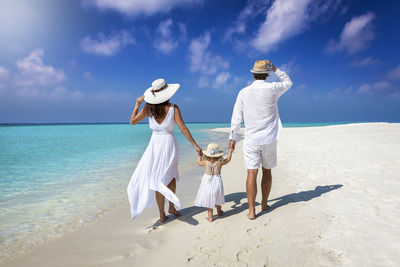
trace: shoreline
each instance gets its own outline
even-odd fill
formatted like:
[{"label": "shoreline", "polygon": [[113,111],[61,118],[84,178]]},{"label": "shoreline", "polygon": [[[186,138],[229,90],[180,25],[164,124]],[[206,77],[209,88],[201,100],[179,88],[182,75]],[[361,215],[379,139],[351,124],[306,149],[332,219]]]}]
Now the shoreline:
[{"label": "shoreline", "polygon": [[[257,266],[264,264],[275,266],[299,264],[310,266],[329,265],[351,265],[355,266],[378,265],[395,266],[399,261],[400,237],[395,229],[400,218],[396,212],[400,207],[395,205],[400,199],[397,195],[400,184],[395,178],[400,169],[400,124],[378,123],[314,127],[285,128],[278,144],[278,167],[273,170],[273,185],[270,198],[271,210],[252,221],[246,220],[245,172],[240,141],[231,162],[223,170],[226,202],[223,208],[226,214],[212,223],[207,222],[205,209],[192,207],[203,170],[197,167],[181,177],[177,187],[177,194],[182,201],[182,216],[176,219],[172,216],[166,224],[157,224],[158,213],[156,207],[148,209],[133,222],[129,216],[128,202],[115,208],[89,225],[68,234],[43,243],[24,253],[0,263],[5,266],[40,265],[44,262],[56,266],[84,266],[91,265],[110,266],[150,266],[164,262],[172,266],[201,265],[215,263],[231,265],[246,264]],[[230,131],[225,128],[210,131]],[[385,194],[385,199],[380,199],[381,194]],[[259,193],[256,202],[260,199]]]}]

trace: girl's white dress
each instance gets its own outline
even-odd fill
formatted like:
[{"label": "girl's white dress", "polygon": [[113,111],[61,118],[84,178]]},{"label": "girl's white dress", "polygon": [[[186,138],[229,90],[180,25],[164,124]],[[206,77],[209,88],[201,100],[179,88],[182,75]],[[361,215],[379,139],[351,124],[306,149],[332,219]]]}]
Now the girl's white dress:
[{"label": "girl's white dress", "polygon": [[130,206],[132,220],[147,207],[153,206],[156,202],[155,197],[155,191],[159,192],[170,201],[174,203],[176,206],[180,207],[180,202],[177,196],[166,186],[174,179],[179,180],[178,163],[178,147],[177,142],[174,136],[174,127],[175,123],[174,116],[174,105],[172,104],[168,111],[164,120],[160,125],[153,117],[149,117],[149,126],[153,132],[150,141],[133,174],[128,185],[127,190]]},{"label": "girl's white dress", "polygon": [[197,195],[195,202],[195,206],[210,208],[214,208],[217,205],[221,205],[225,203],[224,196],[224,189],[222,180],[220,170],[217,166],[219,162],[214,162],[213,164],[205,160],[206,167],[205,165],[205,172],[202,179]]}]

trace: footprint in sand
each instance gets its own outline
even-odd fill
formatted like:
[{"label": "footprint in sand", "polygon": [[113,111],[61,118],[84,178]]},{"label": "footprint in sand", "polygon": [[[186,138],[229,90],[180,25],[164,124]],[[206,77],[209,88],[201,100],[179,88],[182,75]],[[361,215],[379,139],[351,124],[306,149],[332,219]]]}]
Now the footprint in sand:
[{"label": "footprint in sand", "polygon": [[255,232],[261,227],[259,226],[255,226],[253,227],[246,230],[248,231],[246,231],[248,235],[252,235],[256,233]]},{"label": "footprint in sand", "polygon": [[236,256],[237,262],[244,263],[248,263],[249,260],[248,255],[251,253],[252,249],[250,248],[245,248],[236,253]]},{"label": "footprint in sand", "polygon": [[137,242],[141,245],[140,246],[146,249],[150,249],[154,248],[159,244],[159,240],[153,239],[142,239],[144,240],[140,240]]},{"label": "footprint in sand", "polygon": [[272,244],[272,240],[267,238],[262,238],[261,237],[260,242],[256,247],[257,249],[265,247],[271,244]]},{"label": "footprint in sand", "polygon": [[270,266],[271,263],[280,263],[280,258],[276,256],[268,256],[266,259],[266,261],[264,265],[264,267]]}]

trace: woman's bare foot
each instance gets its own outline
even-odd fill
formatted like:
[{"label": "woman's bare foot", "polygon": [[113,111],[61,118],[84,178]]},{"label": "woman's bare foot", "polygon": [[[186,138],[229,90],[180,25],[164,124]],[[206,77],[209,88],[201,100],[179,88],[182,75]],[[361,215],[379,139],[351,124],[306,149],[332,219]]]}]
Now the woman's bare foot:
[{"label": "woman's bare foot", "polygon": [[223,212],[221,208],[221,205],[216,205],[217,211],[218,216],[222,216],[223,214]]},{"label": "woman's bare foot", "polygon": [[174,214],[176,216],[180,216],[180,212],[178,211],[173,207],[172,208],[170,207],[168,212],[171,214]]},{"label": "woman's bare foot", "polygon": [[208,208],[208,221],[211,222],[213,221],[213,209]]},{"label": "woman's bare foot", "polygon": [[262,203],[264,202],[261,203],[262,211],[266,211],[271,207],[266,203]]},{"label": "woman's bare foot", "polygon": [[248,219],[253,220],[256,218],[255,214],[254,213],[250,213],[248,214],[247,215]]}]

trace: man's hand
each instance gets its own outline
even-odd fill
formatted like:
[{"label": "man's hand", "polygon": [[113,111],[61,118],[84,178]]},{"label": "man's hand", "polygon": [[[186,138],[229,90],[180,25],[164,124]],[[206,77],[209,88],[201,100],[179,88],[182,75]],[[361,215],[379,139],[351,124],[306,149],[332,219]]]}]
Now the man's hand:
[{"label": "man's hand", "polygon": [[229,148],[232,148],[230,149],[235,150],[235,146],[236,142],[235,140],[230,140],[229,144]]},{"label": "man's hand", "polygon": [[267,60],[265,60],[266,66],[267,64],[267,69],[269,69],[275,72],[277,68],[275,67],[271,61]]}]

